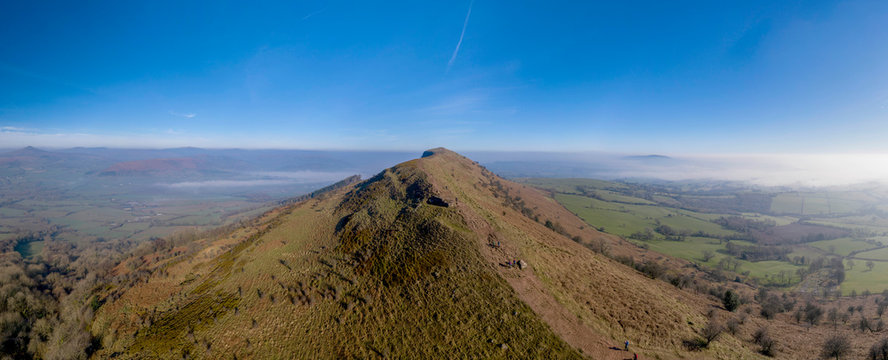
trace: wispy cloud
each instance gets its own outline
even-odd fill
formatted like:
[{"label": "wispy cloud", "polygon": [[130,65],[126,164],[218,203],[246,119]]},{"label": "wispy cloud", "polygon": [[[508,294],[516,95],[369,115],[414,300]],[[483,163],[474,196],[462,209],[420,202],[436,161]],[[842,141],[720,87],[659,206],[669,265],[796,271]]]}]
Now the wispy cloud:
[{"label": "wispy cloud", "polygon": [[301,21],[304,21],[308,19],[325,11],[326,9],[325,7],[324,9],[318,10],[310,13],[301,18]]},{"label": "wispy cloud", "polygon": [[474,1],[471,1],[470,5],[466,16],[464,22],[458,42],[449,61],[448,60],[447,71],[449,71],[457,57],[459,51],[464,38],[467,26],[471,13]]},{"label": "wispy cloud", "polygon": [[180,113],[173,111],[169,111],[170,114],[176,116],[185,118],[189,119],[193,118],[197,116],[197,114],[193,113]]},{"label": "wispy cloud", "polygon": [[0,132],[23,132],[27,131],[27,129],[19,127],[9,126],[4,126],[0,127]]}]

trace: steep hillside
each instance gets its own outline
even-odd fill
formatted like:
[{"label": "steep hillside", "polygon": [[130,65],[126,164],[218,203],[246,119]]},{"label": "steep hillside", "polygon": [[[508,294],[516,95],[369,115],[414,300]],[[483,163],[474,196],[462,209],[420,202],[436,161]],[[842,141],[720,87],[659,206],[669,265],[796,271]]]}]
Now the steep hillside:
[{"label": "steep hillside", "polygon": [[[274,358],[282,354],[297,357],[342,357],[443,358],[484,357],[626,358],[627,353],[612,349],[628,339],[642,358],[757,357],[729,335],[701,352],[686,352],[682,342],[696,337],[713,302],[648,277],[588,249],[593,246],[640,258],[650,256],[614,237],[599,233],[539,191],[501,179],[470,160],[444,149],[435,149],[366,180],[270,212],[247,226],[220,237],[203,239],[190,244],[159,246],[160,251],[136,255],[116,267],[116,282],[105,289],[91,330],[103,343],[96,357],[147,358],[196,357]],[[521,260],[521,267],[508,265],[513,260]]]}]

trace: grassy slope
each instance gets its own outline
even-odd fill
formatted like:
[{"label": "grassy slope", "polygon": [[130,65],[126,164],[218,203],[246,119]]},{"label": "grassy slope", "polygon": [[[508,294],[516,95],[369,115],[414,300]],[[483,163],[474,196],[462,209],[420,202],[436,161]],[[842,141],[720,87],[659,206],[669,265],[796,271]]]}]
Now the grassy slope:
[{"label": "grassy slope", "polygon": [[[298,357],[548,357],[563,358],[580,357],[578,350],[593,358],[619,358],[625,354],[608,349],[629,339],[642,356],[666,358],[684,357],[757,358],[731,336],[726,336],[702,353],[687,353],[680,347],[681,341],[693,337],[706,320],[702,314],[714,305],[709,299],[678,290],[665,283],[644,277],[631,269],[599,255],[540,224],[548,218],[587,243],[597,239],[611,243],[613,251],[643,258],[654,255],[585,226],[582,220],[536,190],[499,179],[454,152],[440,151],[437,155],[404,163],[354,188],[274,210],[250,226],[214,242],[204,241],[198,253],[176,255],[177,248],[168,250],[174,256],[143,266],[154,274],[131,285],[108,289],[108,300],[98,311],[91,331],[103,337],[104,348],[98,358],[119,352],[122,357],[215,357],[262,358],[285,354]],[[505,195],[524,198],[524,204],[541,218],[537,222],[503,201]],[[500,266],[500,261],[522,258],[532,267],[523,271]],[[429,205],[422,201],[433,193],[453,204],[448,209]],[[486,245],[494,239],[503,244],[498,249]],[[116,271],[126,274],[128,265],[122,263]]]},{"label": "grassy slope", "polygon": [[[262,225],[217,244],[209,244],[203,253],[172,266],[169,277],[153,275],[147,284],[139,284],[100,310],[93,330],[106,334],[107,352],[120,351],[130,357],[172,357],[187,353],[201,357],[216,357],[220,354],[262,358],[288,354],[299,357],[362,357],[377,356],[401,358],[434,357],[579,357],[578,353],[550,331],[491,268],[481,261],[477,246],[468,239],[467,229],[453,210],[409,202],[406,181],[418,182],[422,176],[407,164],[351,194],[340,204],[343,193],[323,200],[310,200],[268,215]],[[154,313],[158,314],[149,326],[137,315]],[[218,252],[219,256],[202,256]],[[375,240],[387,239],[382,245]]]},{"label": "grassy slope", "polygon": [[[650,357],[672,358],[677,357],[723,357],[732,358],[755,357],[732,338],[726,338],[726,344],[714,344],[707,354],[685,353],[680,344],[682,340],[694,337],[694,333],[705,320],[700,314],[712,306],[708,300],[679,291],[665,283],[640,276],[635,271],[595,253],[539,224],[547,220],[560,224],[571,235],[579,235],[585,243],[600,240],[610,242],[613,251],[638,258],[658,255],[637,248],[616,237],[596,231],[555,201],[535,189],[503,180],[481,168],[472,165],[470,161],[454,153],[445,152],[439,156],[428,158],[423,168],[438,182],[437,187],[450,198],[459,200],[458,205],[482,245],[490,239],[501,240],[502,249],[487,248],[486,252],[492,261],[510,257],[528,260],[534,272],[517,274],[502,269],[503,276],[516,288],[532,290],[518,291],[525,301],[532,304],[548,294],[557,299],[556,305],[568,312],[558,317],[576,317],[580,324],[561,325],[563,338],[571,338],[570,330],[602,333],[612,346],[628,339],[639,346],[640,353]],[[508,205],[507,197],[521,200],[527,208],[540,218],[538,222],[521,213],[516,207]],[[586,353],[595,358],[608,358],[623,355],[587,349]],[[594,337],[575,338],[575,345],[596,341]],[[671,261],[675,267],[685,263],[672,259],[662,259],[667,263]],[[542,288],[541,295],[533,291],[536,287]]]}]

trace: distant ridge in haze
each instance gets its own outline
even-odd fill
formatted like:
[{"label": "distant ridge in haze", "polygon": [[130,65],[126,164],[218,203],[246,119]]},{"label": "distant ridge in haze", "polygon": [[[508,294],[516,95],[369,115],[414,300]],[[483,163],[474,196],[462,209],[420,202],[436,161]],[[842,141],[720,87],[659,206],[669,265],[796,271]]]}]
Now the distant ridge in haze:
[{"label": "distant ridge in haze", "polygon": [[627,160],[640,160],[644,161],[651,160],[671,160],[672,158],[668,156],[662,155],[653,154],[649,155],[635,155],[622,157]]}]

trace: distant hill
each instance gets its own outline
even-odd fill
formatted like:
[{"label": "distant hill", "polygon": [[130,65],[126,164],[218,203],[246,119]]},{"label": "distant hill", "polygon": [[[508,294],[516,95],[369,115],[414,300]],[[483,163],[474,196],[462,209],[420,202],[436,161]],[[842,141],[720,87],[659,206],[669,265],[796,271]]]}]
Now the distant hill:
[{"label": "distant hill", "polygon": [[623,157],[623,159],[628,160],[651,161],[673,160],[672,159],[672,158],[668,156],[652,154],[650,155],[641,155],[627,156]]},{"label": "distant hill", "polygon": [[94,356],[124,358],[568,358],[621,359],[632,356],[618,349],[626,339],[642,358],[754,358],[758,356],[729,336],[699,352],[689,352],[683,344],[696,337],[714,303],[709,298],[648,277],[591,249],[606,248],[612,257],[654,260],[669,269],[687,268],[690,264],[644,251],[617,237],[598,232],[538,190],[505,180],[459,154],[440,148],[425,152],[422,158],[401,163],[359,183],[342,182],[340,187],[270,212],[243,227],[230,228],[187,243],[155,242],[113,268],[114,283],[101,292],[92,330],[104,346]]},{"label": "distant hill", "polygon": [[56,170],[64,169],[69,170],[87,165],[90,166],[97,162],[97,158],[93,156],[43,150],[29,146],[18,150],[0,153],[0,169],[4,168],[8,170],[19,171],[33,171]]}]

